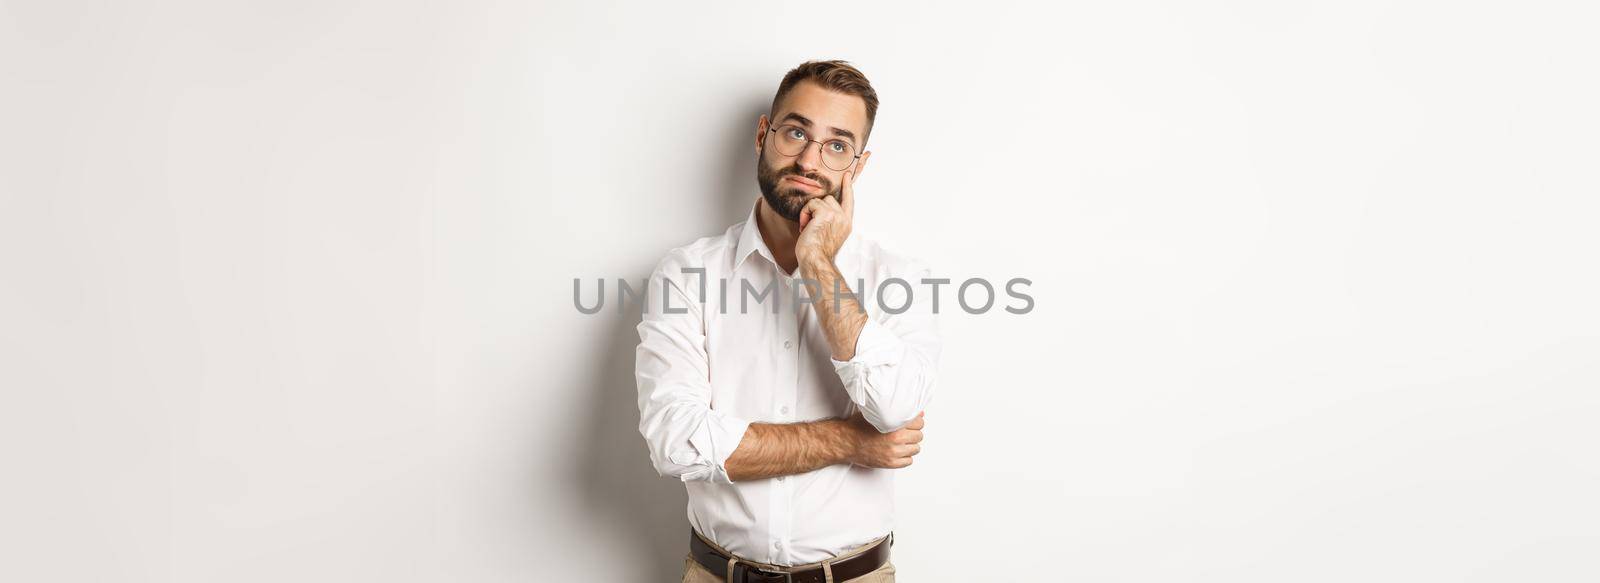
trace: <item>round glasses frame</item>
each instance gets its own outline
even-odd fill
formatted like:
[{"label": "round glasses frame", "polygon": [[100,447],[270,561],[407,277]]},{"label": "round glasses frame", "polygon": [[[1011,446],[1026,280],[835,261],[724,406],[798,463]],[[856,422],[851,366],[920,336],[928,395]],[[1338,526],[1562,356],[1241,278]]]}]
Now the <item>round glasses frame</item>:
[{"label": "round glasses frame", "polygon": [[[786,156],[795,157],[802,156],[811,143],[815,143],[819,144],[819,152],[825,166],[834,171],[842,171],[849,168],[862,157],[862,154],[853,154],[847,163],[841,168],[835,168],[830,164],[828,164],[828,157],[820,148],[831,142],[839,142],[849,148],[851,152],[855,152],[855,147],[847,142],[840,140],[830,140],[826,142],[813,139],[812,140],[808,133],[806,139],[808,143],[804,144],[799,151],[793,154],[785,154],[776,146],[773,147],[780,150],[779,154]],[[804,131],[804,128],[790,124],[785,124],[784,126],[776,127],[769,127],[769,134],[777,133],[781,128],[792,127]]]}]

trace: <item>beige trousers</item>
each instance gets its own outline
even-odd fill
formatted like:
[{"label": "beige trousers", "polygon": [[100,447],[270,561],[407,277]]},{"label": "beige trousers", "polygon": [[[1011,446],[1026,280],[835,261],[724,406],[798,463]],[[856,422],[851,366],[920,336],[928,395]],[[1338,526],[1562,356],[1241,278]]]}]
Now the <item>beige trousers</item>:
[{"label": "beige trousers", "polygon": [[[725,583],[689,556],[686,558],[685,571],[682,581],[686,583]],[[893,563],[889,561],[879,568],[865,575],[847,581],[850,583],[895,583],[895,569]],[[843,553],[827,561],[795,566],[794,569],[819,567],[860,554],[876,543],[888,544],[885,539],[879,539]],[[725,554],[732,554],[707,539],[706,542]],[[758,568],[776,568],[776,566],[750,562]],[[830,575],[829,581],[833,583],[845,583],[846,580],[833,580]]]}]

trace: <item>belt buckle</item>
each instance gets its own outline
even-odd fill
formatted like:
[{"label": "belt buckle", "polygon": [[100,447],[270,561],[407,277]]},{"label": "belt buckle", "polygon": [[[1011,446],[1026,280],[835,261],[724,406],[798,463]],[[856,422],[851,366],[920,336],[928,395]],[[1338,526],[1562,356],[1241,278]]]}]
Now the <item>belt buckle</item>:
[{"label": "belt buckle", "polygon": [[[744,568],[744,573],[738,578],[741,582],[749,580],[743,575],[748,575],[751,571],[761,576],[761,580],[766,581],[789,583],[793,583],[793,573],[788,571],[776,572],[769,572],[742,561],[736,561],[737,568]],[[782,575],[781,579],[773,578]]]}]

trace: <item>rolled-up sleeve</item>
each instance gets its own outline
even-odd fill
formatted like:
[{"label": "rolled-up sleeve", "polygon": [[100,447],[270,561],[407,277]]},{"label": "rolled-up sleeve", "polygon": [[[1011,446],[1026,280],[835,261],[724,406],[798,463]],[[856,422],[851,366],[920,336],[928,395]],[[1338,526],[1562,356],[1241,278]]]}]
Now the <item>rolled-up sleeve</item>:
[{"label": "rolled-up sleeve", "polygon": [[[904,286],[886,286],[886,296],[868,308],[869,318],[858,336],[854,355],[848,362],[830,359],[849,396],[869,422],[881,432],[891,432],[911,422],[930,403],[936,383],[938,362],[941,346],[936,317],[932,312],[931,289],[918,286],[922,278],[932,277],[929,269],[915,269],[911,278],[905,278],[913,291],[908,299]],[[900,314],[891,314],[882,310],[882,306],[910,306]]]},{"label": "rolled-up sleeve", "polygon": [[680,272],[687,264],[683,255],[676,250],[660,263],[650,277],[647,287],[642,320],[637,329],[641,340],[636,352],[636,375],[640,416],[639,428],[648,446],[652,463],[660,475],[687,481],[699,480],[731,483],[725,467],[726,461],[741,441],[750,422],[711,408],[711,390],[702,304],[690,299],[699,297],[697,275]]}]

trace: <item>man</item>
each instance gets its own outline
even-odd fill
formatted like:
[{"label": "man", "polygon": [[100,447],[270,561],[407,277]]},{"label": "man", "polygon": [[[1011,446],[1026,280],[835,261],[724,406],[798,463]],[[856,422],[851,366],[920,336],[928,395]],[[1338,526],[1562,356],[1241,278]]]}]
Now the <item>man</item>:
[{"label": "man", "polygon": [[672,250],[650,276],[636,362],[641,430],[658,473],[683,480],[689,493],[690,549],[683,581],[892,582],[893,476],[921,450],[923,410],[931,397],[940,345],[932,311],[914,297],[911,287],[930,275],[925,267],[852,234],[854,184],[871,156],[865,149],[878,106],[877,94],[861,72],[843,61],[812,61],[791,70],[780,83],[769,114],[760,117],[756,128],[757,178],[761,192],[748,219],[715,236]]}]

